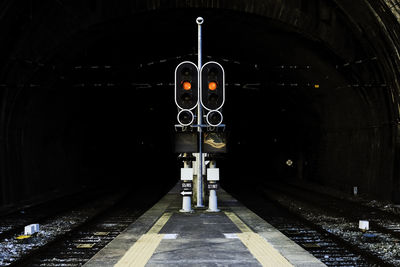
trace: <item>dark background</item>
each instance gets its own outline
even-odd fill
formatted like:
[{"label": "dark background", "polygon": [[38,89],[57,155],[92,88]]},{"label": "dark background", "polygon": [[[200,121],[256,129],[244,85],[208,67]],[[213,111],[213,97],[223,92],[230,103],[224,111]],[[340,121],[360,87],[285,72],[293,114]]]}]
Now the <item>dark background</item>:
[{"label": "dark background", "polygon": [[[226,103],[223,110],[228,138],[229,149],[223,161],[218,162],[224,187],[261,185],[264,181],[295,179],[331,186],[347,192],[354,186],[374,197],[396,200],[399,192],[397,124],[398,118],[398,59],[394,56],[397,45],[397,22],[380,1],[275,1],[106,1],[94,0],[73,2],[53,1],[4,1],[0,6],[0,152],[0,207],[41,197],[52,192],[61,193],[85,187],[99,186],[132,188],[132,192],[153,187],[168,187],[178,182],[180,165],[173,151],[174,127],[177,113],[173,97],[174,68],[185,59],[197,63],[197,26],[194,19],[203,16],[203,63],[212,60],[222,63],[226,74]],[[372,5],[382,22],[377,21]],[[294,162],[292,166],[285,165],[288,159]],[[385,32],[379,23],[387,25]]]}]

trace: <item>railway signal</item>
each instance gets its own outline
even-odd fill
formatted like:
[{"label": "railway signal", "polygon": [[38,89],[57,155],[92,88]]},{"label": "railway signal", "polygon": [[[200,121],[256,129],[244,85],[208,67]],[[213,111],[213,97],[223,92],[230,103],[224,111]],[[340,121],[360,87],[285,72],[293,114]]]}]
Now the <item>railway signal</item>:
[{"label": "railway signal", "polygon": [[177,116],[177,119],[180,125],[184,126],[188,126],[192,124],[194,120],[194,115],[192,111],[198,104],[198,83],[199,85],[198,68],[194,63],[187,61],[181,63],[176,67],[175,72],[175,102],[180,111]]},{"label": "railway signal", "polygon": [[[174,92],[175,102],[178,108],[177,120],[181,127],[175,125],[177,133],[179,128],[182,128],[182,133],[187,132],[194,133],[192,128],[197,129],[198,146],[194,145],[193,140],[184,143],[179,151],[185,153],[193,153],[196,160],[196,171],[191,175],[195,181],[189,184],[187,179],[183,179],[182,187],[184,187],[183,194],[183,207],[180,212],[191,212],[191,191],[186,190],[190,187],[196,190],[197,207],[204,207],[203,202],[203,170],[205,167],[202,148],[203,140],[203,131],[213,131],[218,132],[218,128],[224,130],[225,125],[221,125],[223,118],[221,111],[225,101],[225,75],[223,67],[219,63],[212,61],[202,65],[202,30],[203,18],[199,17],[195,20],[198,25],[198,66],[189,61],[185,61],[179,64],[175,70],[175,88]],[[209,187],[210,192],[209,196],[209,212],[218,212],[216,191],[218,186],[215,174],[216,172],[215,164],[214,160],[211,164],[215,170],[207,171],[207,176],[210,184]],[[213,151],[213,153],[221,153],[220,149],[226,145],[221,147],[215,147],[220,150]],[[193,145],[196,147],[195,152],[191,152]],[[182,171],[187,171],[187,165]],[[196,123],[193,122],[196,114]],[[204,118],[206,123],[202,123]],[[211,143],[215,146],[215,142]]]},{"label": "railway signal", "polygon": [[208,125],[216,127],[222,123],[223,117],[221,112],[219,111],[222,107],[225,101],[225,75],[223,67],[219,63],[211,61],[203,65],[200,72],[200,101],[205,110],[207,110],[206,121]]},{"label": "railway signal", "polygon": [[225,75],[223,67],[219,63],[215,62],[209,62],[204,64],[200,72],[200,78],[201,88],[200,97],[201,103],[206,110],[216,110],[220,109],[223,105],[225,101]]},{"label": "railway signal", "polygon": [[187,61],[181,63],[176,67],[175,72],[175,100],[176,104],[180,109],[185,110],[190,110],[194,109],[197,105],[198,101],[198,68],[194,63]]}]

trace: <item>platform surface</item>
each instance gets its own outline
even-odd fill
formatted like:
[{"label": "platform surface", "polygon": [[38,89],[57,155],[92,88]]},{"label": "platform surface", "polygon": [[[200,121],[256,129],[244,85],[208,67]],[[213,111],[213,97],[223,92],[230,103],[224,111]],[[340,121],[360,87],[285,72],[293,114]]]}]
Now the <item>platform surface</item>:
[{"label": "platform surface", "polygon": [[196,209],[194,213],[180,213],[182,198],[179,194],[179,187],[175,187],[163,198],[136,221],[130,225],[127,229],[100,251],[88,262],[83,266],[186,266],[325,266],[324,264],[233,198],[223,190],[218,190],[218,196],[220,212],[214,213]]}]

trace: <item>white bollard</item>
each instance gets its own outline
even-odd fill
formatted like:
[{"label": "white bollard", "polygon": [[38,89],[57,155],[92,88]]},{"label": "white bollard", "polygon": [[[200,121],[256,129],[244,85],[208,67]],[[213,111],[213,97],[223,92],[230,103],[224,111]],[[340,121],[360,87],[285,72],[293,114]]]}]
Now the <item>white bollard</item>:
[{"label": "white bollard", "polygon": [[[181,194],[183,196],[182,203],[182,209],[179,211],[182,212],[193,212],[191,205],[191,203],[192,191],[182,191]],[[190,165],[186,162],[185,161],[184,166],[186,168],[181,168],[181,181],[184,183],[192,183],[193,179],[193,168],[189,168]],[[192,187],[191,190],[193,190]]]},{"label": "white bollard", "polygon": [[219,212],[220,210],[218,208],[218,203],[216,190],[210,190],[209,193],[209,207],[207,211],[212,212]]},{"label": "white bollard", "polygon": [[[220,169],[216,168],[216,164],[215,161],[210,161],[210,168],[207,169],[207,181],[208,181],[210,185],[215,184],[219,181],[219,170]],[[209,192],[209,206],[207,211],[210,212],[219,212],[218,206],[217,191],[216,189],[210,189]]]},{"label": "white bollard", "polygon": [[182,209],[181,208],[180,212],[192,212],[191,203],[191,196],[183,196]]}]

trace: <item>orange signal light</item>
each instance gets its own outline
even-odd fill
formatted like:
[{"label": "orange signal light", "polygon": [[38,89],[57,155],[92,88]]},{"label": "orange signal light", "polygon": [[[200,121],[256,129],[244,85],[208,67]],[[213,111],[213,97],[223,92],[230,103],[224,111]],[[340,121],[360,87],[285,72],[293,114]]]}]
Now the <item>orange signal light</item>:
[{"label": "orange signal light", "polygon": [[184,83],[183,81],[182,88],[186,91],[191,90],[191,83],[187,81],[185,81]]},{"label": "orange signal light", "polygon": [[213,91],[217,89],[217,83],[215,82],[210,82],[208,85],[209,90]]}]

